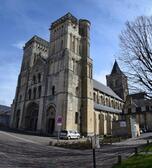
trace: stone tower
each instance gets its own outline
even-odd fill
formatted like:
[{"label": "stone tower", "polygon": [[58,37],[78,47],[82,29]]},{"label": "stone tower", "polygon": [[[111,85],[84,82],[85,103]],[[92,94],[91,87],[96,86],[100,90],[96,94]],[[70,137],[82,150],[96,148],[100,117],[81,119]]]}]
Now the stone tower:
[{"label": "stone tower", "polygon": [[107,82],[107,86],[108,86],[121,98],[125,101],[126,100],[126,96],[129,94],[128,87],[128,83],[127,76],[123,73],[119,67],[119,66],[116,60],[115,61],[115,62],[112,69],[111,74],[106,76]]},{"label": "stone tower", "polygon": [[[63,121],[62,125],[62,129],[66,129],[69,130],[74,129],[79,131],[85,135],[92,134],[94,130],[93,117],[93,93],[92,70],[92,61],[89,57],[90,44],[89,39],[90,22],[86,20],[79,20],[69,13],[66,14],[66,15],[60,18],[56,21],[52,23],[50,30],[51,34],[50,39],[50,49],[48,61],[48,75],[48,83],[47,96],[50,97],[46,102],[46,106],[51,103],[54,107],[56,114],[56,118],[61,115]],[[54,87],[55,91],[54,96],[52,96],[49,90]],[[57,129],[57,125],[55,125],[55,132]]]},{"label": "stone tower", "polygon": [[82,69],[81,70],[81,77],[82,91],[81,96],[82,96],[81,115],[82,132],[86,135],[90,135],[93,134],[94,130],[94,117],[93,110],[94,106],[93,99],[93,88],[92,69],[92,60],[90,57],[90,23],[88,20],[84,20],[80,19],[79,22],[79,32],[81,36],[82,52],[81,58],[82,56],[81,65]]},{"label": "stone tower", "polygon": [[41,128],[41,117],[43,110],[43,99],[44,95],[45,79],[46,78],[44,68],[45,70],[46,64],[46,59],[48,58],[49,42],[48,42],[37,36],[33,36],[25,45],[24,49],[23,50],[23,58],[20,73],[18,77],[18,82],[16,90],[16,94],[13,103],[13,108],[11,117],[11,121],[10,125],[14,128],[25,129],[33,131],[40,130]]}]

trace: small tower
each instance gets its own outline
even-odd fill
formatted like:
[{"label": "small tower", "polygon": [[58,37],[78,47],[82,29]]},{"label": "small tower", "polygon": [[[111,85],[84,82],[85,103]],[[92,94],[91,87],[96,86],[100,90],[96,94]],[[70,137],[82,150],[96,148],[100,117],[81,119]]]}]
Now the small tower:
[{"label": "small tower", "polygon": [[116,60],[115,61],[115,62],[112,69],[111,74],[106,76],[107,83],[107,87],[108,86],[121,98],[125,101],[126,100],[126,96],[129,94],[128,87],[128,81],[127,76],[123,73],[119,67],[119,66]]}]

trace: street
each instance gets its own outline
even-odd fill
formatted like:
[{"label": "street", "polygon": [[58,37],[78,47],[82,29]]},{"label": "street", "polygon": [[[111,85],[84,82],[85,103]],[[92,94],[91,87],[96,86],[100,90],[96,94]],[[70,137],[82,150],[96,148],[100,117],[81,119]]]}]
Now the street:
[{"label": "street", "polygon": [[[77,150],[60,148],[56,147],[48,146],[51,137],[42,137],[30,135],[26,135],[1,131],[0,132],[0,167],[3,168],[21,168],[19,167],[26,168],[55,168],[53,167],[60,168],[93,168],[92,159],[92,150]],[[146,143],[148,138],[152,138],[152,133],[144,133],[139,138],[129,139],[125,141],[111,145],[105,145],[100,148],[102,149],[96,149],[96,160],[97,168],[100,167],[109,168],[115,163],[117,163],[117,158],[120,153],[124,159],[125,158],[134,152],[134,147],[139,146]]]}]

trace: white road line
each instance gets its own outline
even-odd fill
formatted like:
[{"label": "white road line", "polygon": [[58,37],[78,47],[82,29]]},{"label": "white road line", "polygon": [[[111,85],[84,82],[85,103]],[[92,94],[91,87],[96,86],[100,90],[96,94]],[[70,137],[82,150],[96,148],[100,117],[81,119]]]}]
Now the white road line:
[{"label": "white road line", "polygon": [[16,136],[2,131],[0,131],[1,134],[4,134],[12,137],[23,141],[36,144],[41,145],[40,143],[30,140]]}]

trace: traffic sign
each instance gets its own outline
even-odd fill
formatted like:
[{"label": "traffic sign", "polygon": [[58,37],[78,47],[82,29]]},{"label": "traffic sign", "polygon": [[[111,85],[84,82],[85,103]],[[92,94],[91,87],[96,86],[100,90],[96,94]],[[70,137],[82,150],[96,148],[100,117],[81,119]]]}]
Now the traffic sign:
[{"label": "traffic sign", "polygon": [[60,126],[62,125],[62,116],[57,116],[57,125]]}]

